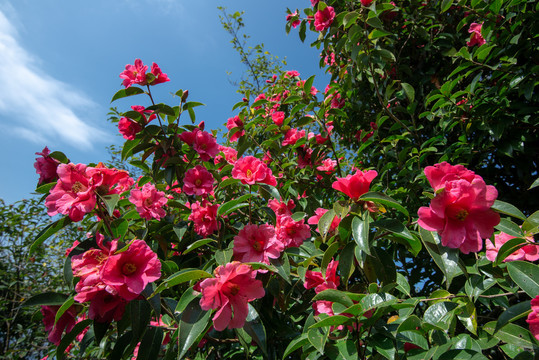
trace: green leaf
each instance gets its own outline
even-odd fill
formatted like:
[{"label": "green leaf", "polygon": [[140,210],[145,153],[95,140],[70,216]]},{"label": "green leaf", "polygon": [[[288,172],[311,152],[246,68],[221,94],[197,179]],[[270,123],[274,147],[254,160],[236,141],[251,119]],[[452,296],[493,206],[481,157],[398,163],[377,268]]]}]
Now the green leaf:
[{"label": "green leaf", "polygon": [[126,160],[127,158],[133,154],[133,149],[140,143],[140,139],[136,139],[132,140],[128,140],[124,143],[121,154],[121,158],[122,160]]},{"label": "green leaf", "polygon": [[139,342],[147,328],[150,322],[151,312],[151,307],[148,301],[142,300],[134,300],[127,305],[127,309],[129,310],[131,322],[131,327],[133,332],[133,336],[131,344],[135,345]]},{"label": "green leaf", "polygon": [[539,230],[539,211],[536,211],[525,220],[522,226],[523,230],[528,233],[533,234],[537,233]]},{"label": "green leaf", "polygon": [[271,264],[276,267],[275,268],[274,270],[269,269],[273,272],[276,268],[278,274],[288,283],[292,286],[292,283],[290,277],[290,266],[289,259],[287,255],[288,254],[284,254],[278,259],[270,259]]},{"label": "green leaf", "polygon": [[160,284],[152,295],[152,297],[164,290],[182,283],[195,280],[212,277],[212,275],[205,271],[196,269],[183,269],[178,272],[174,274],[167,278],[164,282]]},{"label": "green leaf", "polygon": [[163,328],[159,327],[150,327],[146,332],[143,337],[138,350],[137,360],[155,360],[156,356],[160,351],[163,339]]},{"label": "green leaf", "polygon": [[209,239],[203,239],[196,241],[190,245],[188,246],[186,250],[184,250],[182,254],[184,255],[200,247],[210,243],[212,242],[216,242],[216,240],[207,238]]},{"label": "green leaf", "polygon": [[509,215],[522,220],[526,220],[525,216],[519,209],[512,205],[502,201],[496,200],[491,208],[499,212],[504,214]]},{"label": "green leaf", "polygon": [[495,226],[496,229],[505,233],[509,235],[517,237],[521,237],[524,235],[520,227],[516,224],[508,219],[502,218],[499,224]]},{"label": "green leaf", "polygon": [[452,319],[454,315],[453,311],[457,308],[458,305],[454,303],[446,301],[443,301],[432,305],[425,311],[423,321],[436,327],[443,330],[448,330]]},{"label": "green leaf", "polygon": [[122,240],[127,233],[128,231],[129,223],[126,219],[120,218],[119,219],[115,219],[111,224],[112,236],[114,239],[118,239]]},{"label": "green leaf", "polygon": [[325,272],[328,265],[333,259],[333,257],[340,247],[340,244],[337,242],[335,242],[327,248],[324,254],[321,265],[322,274],[325,275]]},{"label": "green leaf", "polygon": [[312,86],[314,81],[315,75],[312,75],[306,80],[304,84],[303,89],[305,93],[306,94],[310,94]]},{"label": "green leaf", "polygon": [[539,267],[535,264],[523,261],[512,261],[507,264],[507,268],[510,276],[513,281],[532,298],[539,296]]},{"label": "green leaf", "polygon": [[414,102],[415,98],[415,91],[413,87],[410,84],[402,82],[401,85],[410,103]]},{"label": "green leaf", "polygon": [[27,306],[46,305],[50,306],[51,305],[60,305],[64,304],[69,297],[68,295],[52,292],[44,292],[46,293],[37,294],[24,301],[21,306]]},{"label": "green leaf", "polygon": [[411,315],[400,324],[397,329],[397,333],[403,332],[406,331],[415,330],[420,327],[421,327],[421,320],[415,315]]},{"label": "green leaf", "polygon": [[313,299],[313,301],[320,300],[324,300],[334,302],[336,302],[343,305],[347,307],[351,307],[354,304],[350,298],[344,293],[340,291],[331,289],[329,289],[321,292],[316,295]]},{"label": "green leaf", "polygon": [[512,344],[523,348],[532,349],[539,344],[537,341],[531,334],[528,330],[521,327],[517,325],[511,323],[507,324],[500,329],[494,333],[494,322],[485,325],[484,329],[498,339],[509,344]]},{"label": "green leaf", "polygon": [[442,270],[446,278],[447,288],[454,277],[461,273],[458,263],[459,258],[458,255],[458,250],[442,246],[437,233],[428,231],[420,227],[420,236],[426,248],[438,267]]},{"label": "green leaf", "polygon": [[[495,265],[499,265],[505,259],[510,255],[517,251],[521,248],[527,244],[527,240],[517,237],[518,238],[513,238],[504,243],[498,251],[495,261]],[[491,241],[487,239],[486,241]]]},{"label": "green leaf", "polygon": [[43,242],[58,231],[71,223],[71,219],[67,216],[66,216],[50,224],[46,227],[39,233],[31,246],[29,250],[29,255],[32,255]]},{"label": "green leaf", "polygon": [[116,92],[111,101],[111,103],[115,101],[116,100],[130,96],[136,95],[144,93],[144,90],[140,88],[136,87],[129,87],[129,88],[118,90],[120,91]]},{"label": "green leaf", "polygon": [[397,339],[402,340],[400,341],[406,342],[417,345],[418,346],[425,350],[427,350],[429,347],[428,343],[426,339],[421,333],[421,332],[414,329],[415,330],[409,330],[400,332],[397,336]]},{"label": "green leaf", "polygon": [[327,328],[318,328],[312,329],[307,331],[307,336],[309,341],[316,349],[319,353],[324,354],[324,348],[328,337],[329,331],[329,327]]},{"label": "green leaf", "polygon": [[313,329],[317,328],[324,327],[336,326],[344,324],[352,320],[350,319],[352,318],[342,315],[335,315],[326,318],[316,323],[309,327],[309,329]]},{"label": "green leaf", "polygon": [[419,233],[423,242],[423,244],[438,267],[442,270],[445,276],[448,288],[455,276],[459,275],[461,272],[458,262],[459,261],[458,250],[449,248],[442,245],[437,233],[420,228]]},{"label": "green leaf", "polygon": [[370,217],[369,212],[366,211],[361,218],[357,216],[353,218],[352,223],[352,229],[353,237],[359,249],[367,254],[371,254],[370,248],[369,237],[370,221]]},{"label": "green leaf", "polygon": [[295,351],[300,348],[309,343],[309,341],[305,332],[298,337],[290,342],[286,348],[283,355],[283,360],[286,358]]},{"label": "green leaf", "polygon": [[538,186],[539,186],[539,178],[537,178],[532,184],[529,188],[528,190],[530,190]]},{"label": "green leaf", "polygon": [[257,311],[251,304],[248,304],[248,314],[243,328],[249,335],[254,340],[267,358],[267,348],[266,331]]},{"label": "green leaf", "polygon": [[71,295],[60,307],[57,312],[55,316],[55,324],[65,312],[66,311],[74,304],[74,299]]},{"label": "green leaf", "polygon": [[395,219],[380,219],[373,223],[372,225],[391,232],[398,236],[406,239],[415,241],[416,240],[405,226],[399,221]]},{"label": "green leaf", "polygon": [[247,206],[249,206],[249,203],[243,202],[249,199],[254,195],[250,194],[246,194],[238,198],[227,202],[220,206],[219,207],[217,211],[217,216],[223,216],[228,214],[240,208]]},{"label": "green leaf", "polygon": [[443,0],[441,4],[441,13],[445,12],[449,10],[453,3],[453,0]]},{"label": "green leaf", "polygon": [[359,13],[355,11],[353,11],[348,13],[344,16],[343,23],[344,28],[346,29],[356,23],[357,18],[359,17]]},{"label": "green leaf", "polygon": [[72,330],[62,338],[62,339],[56,350],[56,356],[58,360],[63,360],[66,356],[65,351],[70,344],[74,341],[77,335],[81,333],[84,329],[92,324],[93,320],[87,319],[80,322],[76,323]]},{"label": "green leaf", "polygon": [[497,331],[507,324],[515,321],[528,315],[531,309],[530,301],[524,301],[514,305],[510,307],[501,314],[498,318],[495,331]]},{"label": "green leaf", "polygon": [[335,217],[335,212],[332,208],[320,217],[318,224],[319,233],[321,234],[323,239],[325,240],[328,233],[330,229],[332,223]]},{"label": "green leaf", "polygon": [[112,195],[98,196],[102,199],[106,206],[109,216],[112,216],[115,208],[120,198],[120,194],[110,194]]},{"label": "green leaf", "polygon": [[192,300],[181,314],[179,322],[179,341],[180,347],[178,357],[179,359],[183,357],[201,334],[204,332],[209,322],[212,311],[205,311],[201,309],[198,297]]},{"label": "green leaf", "polygon": [[360,303],[365,311],[370,309],[374,309],[391,305],[397,303],[398,300],[390,294],[386,293],[377,293],[373,294],[367,294],[360,302]]},{"label": "green leaf", "polygon": [[48,194],[52,188],[56,185],[56,182],[54,182],[50,183],[44,184],[36,188],[35,192],[39,193],[40,194]]},{"label": "green leaf", "polygon": [[349,242],[339,254],[339,265],[338,267],[343,283],[347,284],[349,279],[352,275],[355,270],[355,262],[354,253],[356,245],[355,243]]},{"label": "green leaf", "polygon": [[372,201],[372,202],[392,207],[399,211],[407,216],[409,216],[408,212],[402,205],[392,198],[384,194],[377,192],[369,192],[360,196],[359,200],[366,201]]},{"label": "green leaf", "polygon": [[410,285],[407,280],[405,276],[400,273],[397,273],[397,289],[409,297],[411,297],[410,290]]}]

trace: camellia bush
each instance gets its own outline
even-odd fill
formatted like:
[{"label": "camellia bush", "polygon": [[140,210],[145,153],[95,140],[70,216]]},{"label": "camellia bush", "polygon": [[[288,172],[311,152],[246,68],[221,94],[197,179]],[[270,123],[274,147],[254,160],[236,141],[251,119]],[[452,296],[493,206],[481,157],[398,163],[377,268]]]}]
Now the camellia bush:
[{"label": "camellia bush", "polygon": [[24,305],[39,306],[51,346],[50,357],[103,359],[296,359],[533,359],[539,352],[539,250],[533,236],[539,231],[537,142],[539,127],[537,120],[537,2],[521,0],[472,1],[312,1],[308,9],[288,11],[286,28],[304,40],[308,30],[318,34],[312,45],[321,51],[320,64],[332,78],[324,91],[313,87],[314,79],[291,69],[268,77],[260,94],[247,85],[221,140],[196,119],[195,110],[202,103],[190,100],[188,90],[179,90],[163,103],[152,94],[153,87],[172,80],[154,63],[150,66],[137,59],[120,73],[123,87],[111,99],[132,98],[134,104],[119,115],[118,129],[125,139],[120,157],[143,174],[135,179],[127,171],[96,164],[73,164],[61,152],[42,152],[36,164],[40,178],[39,189],[53,222],[36,237],[33,247],[45,246],[48,238],[72,222],[88,230],[87,238],[74,239],[65,261],[64,276],[70,292],[34,295]]}]

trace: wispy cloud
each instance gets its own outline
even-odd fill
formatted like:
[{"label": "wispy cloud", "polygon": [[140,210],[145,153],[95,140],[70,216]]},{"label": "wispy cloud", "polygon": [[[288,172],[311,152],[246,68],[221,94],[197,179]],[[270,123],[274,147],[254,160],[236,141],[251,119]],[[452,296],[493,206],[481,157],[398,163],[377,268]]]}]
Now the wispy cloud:
[{"label": "wispy cloud", "polygon": [[46,141],[61,141],[81,149],[91,149],[96,139],[109,140],[104,132],[91,125],[87,119],[83,120],[78,114],[86,113],[97,106],[79,91],[71,86],[48,75],[38,67],[39,60],[20,45],[17,39],[18,35],[16,27],[6,16],[6,11],[0,8],[0,129],[4,135],[8,134],[38,143]]}]

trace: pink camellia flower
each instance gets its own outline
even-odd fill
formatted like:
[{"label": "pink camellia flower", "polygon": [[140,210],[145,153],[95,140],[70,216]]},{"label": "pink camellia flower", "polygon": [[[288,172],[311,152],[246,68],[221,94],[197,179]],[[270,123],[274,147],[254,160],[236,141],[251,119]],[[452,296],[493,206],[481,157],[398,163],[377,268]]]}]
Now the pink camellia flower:
[{"label": "pink camellia flower", "polygon": [[55,318],[60,306],[41,306],[41,312],[43,316],[43,322],[45,327],[45,331],[48,332],[48,340],[58,346],[60,344],[64,330],[67,334],[72,330],[76,323],[77,312],[76,308],[73,304],[72,306],[68,308],[55,323]]},{"label": "pink camellia flower", "polygon": [[49,216],[53,216],[59,214],[68,214],[72,221],[81,221],[85,214],[91,212],[94,208],[96,203],[96,199],[90,179],[86,172],[88,167],[83,164],[71,164],[60,164],[57,169],[59,180],[46,199],[45,204],[47,207]]},{"label": "pink camellia flower", "polygon": [[212,192],[213,190],[214,177],[204,166],[200,165],[196,165],[195,167],[190,169],[186,172],[183,180],[184,184],[183,188],[183,192],[188,195],[199,195],[206,196]]},{"label": "pink camellia flower", "polygon": [[280,217],[276,229],[277,238],[284,244],[285,248],[294,247],[299,247],[307,239],[311,237],[311,231],[309,226],[305,224],[303,219],[299,221],[292,220],[292,217],[284,216]]},{"label": "pink camellia flower", "polygon": [[134,185],[134,180],[130,177],[128,172],[124,170],[120,170],[113,168],[107,168],[103,163],[99,163],[96,167],[88,167],[86,173],[91,179],[91,183],[96,194],[103,196],[114,194],[121,194],[129,190]]},{"label": "pink camellia flower", "polygon": [[323,31],[331,26],[335,17],[335,12],[333,7],[329,6],[327,6],[324,10],[318,11],[317,12],[314,17],[315,18],[314,25],[316,30],[319,31]]},{"label": "pink camellia flower", "polygon": [[366,6],[370,6],[373,1],[374,0],[361,0],[361,3],[362,5],[368,7]]},{"label": "pink camellia flower", "polygon": [[286,17],[286,21],[288,22],[292,21],[291,24],[293,28],[296,28],[301,22],[298,17],[299,15],[297,11],[296,12],[289,14]]},{"label": "pink camellia flower", "polygon": [[435,166],[427,166],[424,170],[426,177],[430,184],[433,188],[435,192],[437,192],[445,187],[446,182],[456,180],[462,179],[471,182],[476,178],[481,178],[472,171],[461,165],[452,165],[446,162],[442,162],[434,165]]},{"label": "pink camellia flower", "polygon": [[36,170],[36,172],[40,177],[38,181],[38,184],[48,183],[54,181],[58,178],[57,172],[57,168],[60,163],[59,161],[49,156],[51,151],[46,146],[41,153],[37,152],[34,154],[43,156],[35,159],[34,167]]},{"label": "pink camellia flower", "polygon": [[[319,231],[318,225],[320,218],[329,210],[322,208],[317,208],[315,211],[315,215],[309,218],[307,222],[308,224],[313,225],[317,225],[316,231]],[[329,232],[331,233],[335,231],[338,227],[340,223],[341,219],[336,215],[335,215],[329,228]]]},{"label": "pink camellia flower", "polygon": [[89,318],[101,323],[107,323],[113,321],[118,321],[122,319],[128,301],[116,294],[112,294],[109,292],[104,290],[100,290],[95,293],[90,302],[88,313]]},{"label": "pink camellia flower", "polygon": [[218,331],[222,331],[226,328],[232,329],[243,327],[248,314],[248,303],[258,298],[262,298],[265,294],[261,281],[255,279],[257,272],[247,265],[237,262],[233,262],[225,265],[217,267],[214,272],[215,278],[206,279],[200,284],[202,292],[202,297],[200,301],[200,305],[203,310],[218,309],[213,318],[214,328]]},{"label": "pink camellia flower", "polygon": [[233,178],[240,179],[243,184],[253,185],[256,183],[264,183],[275,187],[277,184],[276,180],[271,171],[266,164],[259,159],[252,156],[246,156],[248,157],[243,157],[237,160],[231,173]]},{"label": "pink camellia flower", "polygon": [[148,284],[157,280],[161,277],[161,264],[156,254],[150,248],[145,241],[136,239],[131,242],[127,250],[116,254],[110,255],[101,269],[101,278],[104,283],[112,288],[123,298],[129,301],[135,299],[144,289]]},{"label": "pink camellia flower", "polygon": [[135,205],[137,211],[141,217],[147,220],[154,218],[158,220],[166,216],[166,212],[162,207],[166,204],[168,200],[164,192],[158,191],[154,185],[150,183],[146,183],[140,188],[133,189],[129,198],[129,201]]},{"label": "pink camellia flower", "polygon": [[276,199],[272,199],[268,201],[268,206],[273,210],[276,215],[277,219],[284,216],[290,216],[292,215],[292,211],[295,207],[296,206],[293,200],[289,198],[288,202],[275,200]]},{"label": "pink camellia flower", "polygon": [[208,161],[212,158],[216,156],[219,151],[218,145],[214,137],[209,133],[205,131],[200,130],[199,128],[195,128],[192,132],[184,132],[179,135],[180,139],[188,144],[194,148],[198,152],[199,156],[202,161]]},{"label": "pink camellia flower", "polygon": [[528,323],[530,331],[534,337],[538,340],[539,340],[539,296],[536,296],[535,298],[531,300],[531,307],[532,311],[531,312],[528,316],[526,322]]},{"label": "pink camellia flower", "polygon": [[136,135],[142,130],[142,129],[141,125],[137,122],[128,118],[124,117],[122,117],[118,123],[118,129],[119,131],[126,140],[134,140]]},{"label": "pink camellia flower", "polygon": [[287,77],[299,77],[300,75],[301,74],[297,71],[293,70],[289,71],[287,71],[285,75]]},{"label": "pink camellia flower", "polygon": [[480,46],[486,43],[486,41],[481,34],[482,24],[475,23],[471,23],[468,32],[472,34],[470,40],[471,41],[467,41],[467,46],[472,47],[476,45]]},{"label": "pink camellia flower", "polygon": [[290,128],[286,133],[284,139],[282,143],[283,146],[292,145],[294,145],[298,140],[306,136],[306,132],[307,131],[303,130],[298,131],[298,130],[294,128]]},{"label": "pink camellia flower", "polygon": [[168,74],[162,73],[162,72],[160,68],[156,63],[152,63],[151,72],[151,73],[154,77],[153,81],[149,81],[150,86],[151,85],[155,85],[166,82],[170,81],[170,80],[167,75]]},{"label": "pink camellia flower", "polygon": [[314,7],[318,4],[319,0],[310,0],[313,7]]},{"label": "pink camellia flower", "polygon": [[226,126],[229,131],[236,128],[239,130],[230,136],[230,141],[232,142],[236,142],[239,138],[245,134],[244,128],[243,130],[244,125],[243,121],[238,117],[240,116],[235,116],[233,117],[228,119],[227,122]]},{"label": "pink camellia flower", "polygon": [[280,126],[283,124],[285,117],[285,113],[282,111],[277,111],[273,113],[272,114],[272,119],[274,123],[278,126]]},{"label": "pink camellia flower", "polygon": [[339,261],[332,260],[328,265],[324,277],[321,272],[315,271],[307,271],[305,275],[305,280],[304,287],[307,289],[315,288],[315,292],[318,293],[324,290],[331,289],[335,289],[339,286],[340,280],[339,276],[336,273],[338,267]]},{"label": "pink camellia flower", "polygon": [[499,214],[490,209],[497,197],[497,191],[494,186],[486,185],[482,178],[476,177],[470,182],[463,179],[446,182],[443,191],[437,194],[431,202],[430,207],[421,207],[418,212],[419,219],[417,224],[429,231],[437,231],[441,238],[442,245],[454,248],[458,248],[464,253],[477,252],[482,249],[482,238],[488,238],[492,235],[494,228],[500,221]]},{"label": "pink camellia flower", "polygon": [[242,262],[259,262],[269,264],[269,258],[279,258],[280,254],[284,249],[284,245],[279,241],[277,240],[274,227],[268,224],[259,225],[246,225],[234,238],[234,244],[233,251],[235,259]]},{"label": "pink camellia flower", "polygon": [[[529,236],[525,238],[529,243],[511,254],[504,259],[504,262],[519,260],[534,262],[534,261],[539,260],[539,249],[538,244],[536,245],[534,241],[533,236]],[[501,232],[499,234],[495,234],[494,239],[495,244],[488,240],[486,242],[486,256],[489,260],[494,262],[502,245],[511,239],[515,238],[515,237],[505,233]]]},{"label": "pink camellia flower", "polygon": [[341,192],[349,196],[352,200],[357,201],[360,196],[368,192],[371,183],[373,179],[377,176],[377,172],[375,170],[371,170],[364,172],[359,170],[353,175],[348,175],[344,178],[337,178],[337,181],[333,182],[332,188]]},{"label": "pink camellia flower", "polygon": [[[136,105],[135,106],[131,106],[131,109],[140,113],[143,119],[145,124],[149,123],[150,122],[157,117],[153,110],[146,110],[144,106]],[[146,115],[149,115],[149,117],[146,117]]]},{"label": "pink camellia flower", "polygon": [[188,220],[194,221],[194,229],[197,234],[201,236],[207,237],[220,228],[220,224],[217,220],[217,210],[220,204],[212,204],[205,199],[201,203],[198,201],[190,205],[192,211],[188,218]]},{"label": "pink camellia flower", "polygon": [[120,78],[124,79],[122,84],[127,88],[135,84],[143,86],[147,84],[146,76],[146,72],[149,66],[144,65],[140,59],[136,59],[134,65],[130,64],[126,65],[125,70],[120,74]]},{"label": "pink camellia flower", "polygon": [[334,172],[338,162],[330,158],[327,158],[322,161],[322,165],[318,166],[317,169],[318,170],[324,172],[329,175],[330,174]]},{"label": "pink camellia flower", "polygon": [[345,99],[343,99],[341,98],[341,94],[337,92],[336,92],[332,94],[330,106],[331,108],[335,108],[340,109],[344,107],[345,103]]}]

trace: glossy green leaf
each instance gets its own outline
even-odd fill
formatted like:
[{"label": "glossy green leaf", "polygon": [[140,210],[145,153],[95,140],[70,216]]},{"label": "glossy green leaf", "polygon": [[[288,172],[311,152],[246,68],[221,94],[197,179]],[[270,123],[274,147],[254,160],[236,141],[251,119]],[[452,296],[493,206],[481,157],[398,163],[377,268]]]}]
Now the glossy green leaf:
[{"label": "glossy green leaf", "polygon": [[243,328],[255,342],[265,355],[266,357],[268,353],[267,350],[267,344],[266,331],[264,325],[261,320],[259,315],[255,308],[250,304],[248,304],[248,314]]},{"label": "glossy green leaf", "polygon": [[252,194],[246,194],[238,198],[227,202],[218,207],[217,214],[219,216],[223,216],[228,214],[239,209],[240,208],[247,206],[249,206],[249,203],[243,201],[249,200],[252,196]]},{"label": "glossy green leaf", "polygon": [[354,304],[350,298],[344,293],[338,290],[336,290],[328,289],[321,292],[316,295],[313,299],[313,301],[322,300],[330,301],[339,303],[347,307],[349,307],[353,305]]},{"label": "glossy green leaf", "polygon": [[109,216],[112,216],[118,202],[120,198],[120,194],[110,194],[112,195],[99,196],[101,199],[105,204]]},{"label": "glossy green leaf", "polygon": [[318,224],[319,233],[321,234],[323,239],[325,239],[328,233],[332,223],[335,217],[335,212],[332,208],[320,217]]},{"label": "glossy green leaf", "polygon": [[55,323],[58,322],[58,321],[63,314],[74,304],[74,299],[71,295],[60,307],[55,315]]},{"label": "glossy green leaf", "polygon": [[308,344],[309,340],[306,333],[303,333],[298,337],[290,342],[286,348],[283,355],[283,360],[285,359],[291,354],[295,351]]},{"label": "glossy green leaf", "polygon": [[149,327],[143,337],[138,350],[137,360],[151,360],[155,359],[155,355],[159,353],[161,348],[161,345],[163,341],[163,329],[160,327]]},{"label": "glossy green leaf", "polygon": [[539,295],[539,267],[533,263],[522,261],[512,261],[507,264],[507,268],[510,276],[513,281],[532,298],[534,298]]},{"label": "glossy green leaf", "polygon": [[111,223],[112,236],[114,239],[118,239],[122,240],[127,233],[128,231],[129,224],[127,220],[122,218],[114,219]]},{"label": "glossy green leaf", "polygon": [[504,214],[509,215],[522,220],[526,220],[526,218],[524,214],[517,208],[513,205],[499,200],[495,200],[494,205],[493,203],[492,209]]},{"label": "glossy green leaf", "polygon": [[41,231],[36,237],[34,241],[29,250],[29,254],[32,255],[43,242],[51,236],[53,235],[61,229],[68,225],[73,221],[67,216],[66,216],[50,224]]},{"label": "glossy green leaf", "polygon": [[202,310],[199,303],[199,299],[195,298],[187,306],[182,312],[179,321],[179,342],[180,346],[178,358],[183,358],[183,357],[201,334],[205,331],[209,323],[212,312]]},{"label": "glossy green leaf", "polygon": [[189,281],[198,280],[206,278],[212,277],[212,275],[205,271],[196,269],[183,269],[178,272],[168,277],[164,282],[160,284],[152,295],[154,296],[158,293],[162,292],[164,290],[172,287]]},{"label": "glossy green leaf", "polygon": [[60,343],[57,348],[56,352],[56,356],[58,360],[62,360],[66,358],[65,351],[70,344],[75,340],[76,336],[80,334],[84,329],[92,324],[93,320],[87,319],[80,322],[76,323],[72,330],[68,334],[64,335]]},{"label": "glossy green leaf", "polygon": [[[526,240],[522,238],[512,238],[502,245],[498,251],[495,261],[495,265],[499,265],[510,255],[514,253],[527,244]],[[490,241],[489,239],[485,241]]]},{"label": "glossy green leaf", "polygon": [[453,4],[453,0],[443,0],[441,4],[441,8],[440,12],[442,13],[448,11],[449,9],[452,5]]},{"label": "glossy green leaf", "polygon": [[496,325],[495,331],[499,330],[507,324],[512,323],[521,318],[526,317],[530,313],[531,309],[530,301],[523,301],[512,306],[505,310],[498,318]]},{"label": "glossy green leaf", "polygon": [[409,212],[398,202],[392,198],[384,194],[377,192],[369,192],[360,196],[359,200],[366,201],[371,201],[375,203],[380,204],[394,208],[409,217]]},{"label": "glossy green leaf", "polygon": [[539,232],[539,211],[536,211],[525,220],[522,226],[522,229],[526,232],[532,234]]},{"label": "glossy green leaf", "polygon": [[496,229],[512,236],[518,237],[522,237],[523,233],[521,229],[518,225],[511,221],[507,219],[501,218],[499,224],[495,226]]},{"label": "glossy green leaf", "polygon": [[367,254],[371,254],[370,248],[369,237],[370,222],[371,220],[369,212],[364,212],[361,218],[358,216],[354,217],[352,221],[352,231],[354,239],[359,249]]},{"label": "glossy green leaf", "polygon": [[207,238],[209,239],[204,239],[198,240],[188,246],[182,253],[184,255],[201,247],[210,243],[215,242],[216,242],[216,240]]},{"label": "glossy green leaf", "polygon": [[64,304],[69,297],[68,295],[52,292],[46,292],[35,295],[26,300],[22,304],[22,306],[26,306],[47,305],[49,306],[54,305],[60,305]]},{"label": "glossy green leaf", "polygon": [[402,82],[401,85],[410,103],[414,102],[415,98],[415,91],[413,87],[410,84]]},{"label": "glossy green leaf", "polygon": [[448,330],[452,319],[455,316],[453,311],[458,305],[454,303],[446,301],[443,301],[432,305],[425,311],[423,319],[425,323],[431,324],[440,329],[444,330]]},{"label": "glossy green leaf", "polygon": [[144,93],[144,90],[140,88],[131,86],[131,87],[124,89],[122,89],[116,92],[111,101],[111,103],[115,101],[116,100],[130,96],[136,95]]},{"label": "glossy green leaf", "polygon": [[435,262],[438,267],[442,270],[446,278],[447,287],[449,287],[454,277],[461,273],[458,263],[459,259],[458,254],[458,250],[442,246],[437,233],[428,231],[420,227],[420,235],[424,245]]},{"label": "glossy green leaf", "polygon": [[344,324],[352,320],[350,319],[352,318],[342,315],[335,315],[323,319],[323,320],[319,321],[313,325],[310,326],[309,329],[324,327],[336,326]]},{"label": "glossy green leaf", "polygon": [[329,332],[329,327],[327,328],[318,328],[312,329],[307,331],[307,336],[308,340],[316,349],[319,353],[324,354],[324,348],[327,341],[328,336]]}]

